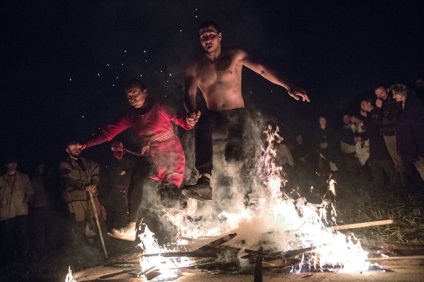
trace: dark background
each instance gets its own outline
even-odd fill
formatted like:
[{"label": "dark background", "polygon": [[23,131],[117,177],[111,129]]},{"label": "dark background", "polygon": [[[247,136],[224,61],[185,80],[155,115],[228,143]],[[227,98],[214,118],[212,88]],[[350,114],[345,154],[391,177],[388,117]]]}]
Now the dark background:
[{"label": "dark background", "polygon": [[[205,20],[214,20],[220,24],[223,34],[223,45],[241,46],[264,63],[277,69],[308,92],[311,103],[297,102],[286,94],[285,90],[274,85],[247,69],[243,72],[243,89],[247,107],[283,124],[283,136],[290,137],[299,130],[306,131],[317,123],[317,115],[323,113],[329,116],[335,126],[341,113],[358,111],[359,97],[373,94],[374,87],[380,84],[404,83],[413,87],[416,80],[424,77],[424,1],[247,1],[151,0],[129,1],[105,0],[101,1],[3,0],[1,4],[1,67],[0,86],[1,100],[0,159],[10,155],[18,156],[22,167],[29,167],[41,160],[53,163],[63,157],[66,142],[72,139],[84,141],[100,127],[113,119],[128,106],[122,88],[128,78],[142,75],[151,93],[172,96],[181,101],[184,67],[191,58],[200,53],[197,30],[199,24]],[[89,154],[99,153],[101,149],[93,149]]]}]

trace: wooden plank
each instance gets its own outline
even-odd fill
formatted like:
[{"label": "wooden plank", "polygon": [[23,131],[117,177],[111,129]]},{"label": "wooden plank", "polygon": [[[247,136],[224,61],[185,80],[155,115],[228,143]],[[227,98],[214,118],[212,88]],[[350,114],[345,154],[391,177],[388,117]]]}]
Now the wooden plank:
[{"label": "wooden plank", "polygon": [[394,224],[393,220],[389,219],[390,220],[386,220],[376,221],[366,222],[351,224],[344,225],[334,226],[331,227],[332,230],[337,230],[356,229],[369,227],[376,226]]}]

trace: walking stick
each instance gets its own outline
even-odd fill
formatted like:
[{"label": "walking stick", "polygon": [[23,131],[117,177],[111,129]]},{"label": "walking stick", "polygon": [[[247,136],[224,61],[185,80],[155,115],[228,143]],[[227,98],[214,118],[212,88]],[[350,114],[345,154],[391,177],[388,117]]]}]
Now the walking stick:
[{"label": "walking stick", "polygon": [[91,193],[93,192],[89,192],[92,208],[94,212],[95,217],[98,229],[98,230],[102,245],[105,257],[108,258],[108,256],[105,245],[99,220],[93,194]]}]

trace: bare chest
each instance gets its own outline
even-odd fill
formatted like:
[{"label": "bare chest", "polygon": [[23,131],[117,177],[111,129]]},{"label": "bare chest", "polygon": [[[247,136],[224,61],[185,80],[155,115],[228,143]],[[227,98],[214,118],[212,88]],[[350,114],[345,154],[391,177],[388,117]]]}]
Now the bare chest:
[{"label": "bare chest", "polygon": [[204,86],[210,85],[216,83],[228,81],[233,80],[235,75],[238,73],[236,64],[231,56],[224,56],[214,61],[204,61],[198,64],[197,73],[197,78],[200,85],[206,85]]}]

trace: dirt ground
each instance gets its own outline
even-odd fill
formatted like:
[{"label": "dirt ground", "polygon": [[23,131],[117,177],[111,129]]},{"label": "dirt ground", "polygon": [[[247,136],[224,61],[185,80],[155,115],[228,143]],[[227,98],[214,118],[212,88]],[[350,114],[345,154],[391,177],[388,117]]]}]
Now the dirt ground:
[{"label": "dirt ground", "polygon": [[[424,266],[398,266],[387,272],[371,272],[360,274],[347,274],[325,273],[290,274],[286,274],[264,273],[261,281],[308,281],[312,282],[319,281],[424,281]],[[179,277],[173,280],[167,280],[165,281],[187,282],[207,281],[214,282],[241,282],[254,281],[254,275],[244,275],[216,274],[208,272],[194,271],[186,271]],[[99,281],[98,278],[104,269],[96,268],[83,271],[74,274],[74,278],[78,281]],[[150,281],[145,278],[135,278],[134,275],[118,275],[109,278],[101,279],[107,281]],[[163,281],[165,280],[150,280],[153,281]]]}]

